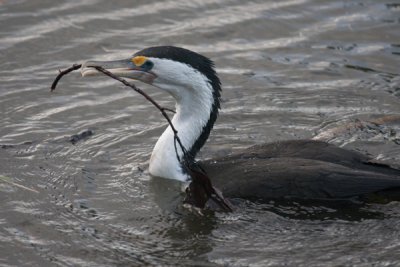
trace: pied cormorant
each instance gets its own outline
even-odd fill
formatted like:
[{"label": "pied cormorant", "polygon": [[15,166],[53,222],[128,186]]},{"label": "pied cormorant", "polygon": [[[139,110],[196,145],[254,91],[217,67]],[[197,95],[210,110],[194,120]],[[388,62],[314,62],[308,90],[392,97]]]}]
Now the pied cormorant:
[{"label": "pied cormorant", "polygon": [[[288,198],[305,199],[341,199],[377,193],[400,197],[400,171],[372,160],[366,156],[354,151],[350,151],[321,141],[307,140],[292,140],[254,146],[221,158],[200,162],[212,181],[226,196],[231,197],[259,199]],[[159,46],[146,48],[123,60],[102,62],[98,61],[88,61],[82,65],[81,72],[83,76],[103,75],[92,67],[99,66],[120,77],[135,79],[154,86],[170,94],[176,100],[176,111],[172,121],[183,144],[193,159],[205,143],[216,120],[220,106],[221,83],[214,69],[214,63],[207,57],[186,49],[172,46]],[[182,151],[175,149],[173,132],[169,126],[157,141],[150,159],[149,169],[150,175],[186,182],[190,177],[176,156],[176,150],[182,157]]]}]

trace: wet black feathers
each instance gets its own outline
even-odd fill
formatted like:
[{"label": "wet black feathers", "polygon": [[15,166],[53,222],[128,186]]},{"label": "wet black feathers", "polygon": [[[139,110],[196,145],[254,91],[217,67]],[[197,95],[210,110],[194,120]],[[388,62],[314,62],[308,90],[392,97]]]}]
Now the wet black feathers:
[{"label": "wet black feathers", "polygon": [[225,196],[230,197],[248,198],[260,200],[266,200],[278,198],[311,199],[344,199],[376,193],[389,200],[400,200],[400,171],[384,164],[375,164],[370,158],[357,152],[344,149],[324,142],[312,140],[290,140],[266,144],[256,145],[221,158],[217,158],[201,162],[202,166],[211,178],[213,184],[223,191]]},{"label": "wet black feathers", "polygon": [[183,48],[171,46],[159,46],[155,47],[149,47],[138,52],[133,56],[142,56],[160,58],[168,59],[186,64],[192,67],[207,77],[213,89],[213,95],[214,101],[208,122],[204,127],[201,134],[190,149],[188,149],[190,156],[194,158],[197,153],[205,143],[209,136],[211,130],[218,116],[218,110],[220,106],[221,83],[214,68],[214,63],[209,58],[189,50]]}]

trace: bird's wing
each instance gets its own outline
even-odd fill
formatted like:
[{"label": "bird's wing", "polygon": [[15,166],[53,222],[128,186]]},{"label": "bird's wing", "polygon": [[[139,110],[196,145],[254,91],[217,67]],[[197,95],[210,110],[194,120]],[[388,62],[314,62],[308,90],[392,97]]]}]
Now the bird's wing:
[{"label": "bird's wing", "polygon": [[219,160],[213,160],[202,162],[203,166],[207,172],[214,184],[223,191],[224,195],[232,197],[268,199],[286,197],[316,199],[347,198],[396,188],[400,188],[400,171],[397,171],[397,175],[387,174],[365,170],[355,169],[334,163],[319,160],[289,157],[271,158],[232,158],[226,157]]}]

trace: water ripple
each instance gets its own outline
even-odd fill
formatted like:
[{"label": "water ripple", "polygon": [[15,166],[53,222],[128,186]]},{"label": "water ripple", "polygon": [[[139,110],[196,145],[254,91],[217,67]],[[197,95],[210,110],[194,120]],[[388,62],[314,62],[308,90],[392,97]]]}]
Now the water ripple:
[{"label": "water ripple", "polygon": [[[399,203],[362,205],[348,202],[335,205],[278,201],[263,203],[234,199],[237,210],[234,214],[194,215],[182,208],[181,185],[173,181],[149,177],[147,168],[153,146],[166,125],[159,112],[132,91],[105,77],[83,79],[79,73],[73,73],[63,78],[55,92],[50,94],[49,87],[59,69],[90,59],[103,60],[125,58],[145,46],[167,44],[182,46],[205,54],[214,60],[223,85],[222,111],[207,144],[200,153],[201,158],[220,156],[254,144],[287,139],[311,138],[328,141],[391,163],[400,162],[399,79],[398,5],[392,2],[326,1],[293,0],[277,1],[252,0],[158,1],[44,1],[7,0],[0,3],[0,174],[40,194],[0,182],[0,247],[2,254],[0,266],[50,265],[71,266],[237,266],[384,265],[396,265],[399,261]],[[146,85],[138,84],[163,106],[173,107],[174,103],[168,95]],[[88,131],[92,133],[71,143],[72,137]]]}]

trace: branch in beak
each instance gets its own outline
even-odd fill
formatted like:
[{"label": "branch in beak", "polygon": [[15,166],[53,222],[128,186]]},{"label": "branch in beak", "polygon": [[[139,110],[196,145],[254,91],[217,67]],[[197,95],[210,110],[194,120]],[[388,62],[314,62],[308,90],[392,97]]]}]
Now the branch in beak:
[{"label": "branch in beak", "polygon": [[81,70],[81,74],[83,77],[92,76],[98,76],[103,75],[94,67],[99,67],[103,68],[118,77],[128,78],[141,81],[148,84],[152,84],[154,80],[157,76],[153,72],[142,69],[136,66],[132,63],[130,59],[123,59],[125,60],[107,61],[88,61],[82,64]]}]

